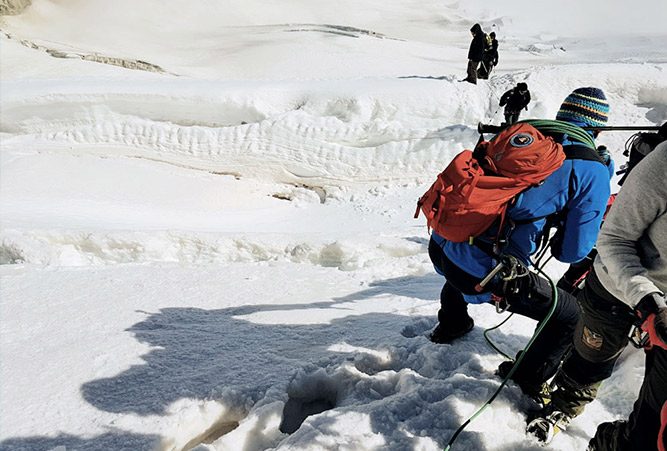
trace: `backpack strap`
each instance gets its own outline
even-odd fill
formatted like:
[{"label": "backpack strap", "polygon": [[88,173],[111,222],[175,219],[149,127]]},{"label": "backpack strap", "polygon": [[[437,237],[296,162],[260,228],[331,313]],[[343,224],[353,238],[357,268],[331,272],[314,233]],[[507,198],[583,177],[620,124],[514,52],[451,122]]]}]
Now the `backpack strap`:
[{"label": "backpack strap", "polygon": [[572,160],[577,159],[579,160],[596,161],[606,166],[606,164],[602,158],[596,150],[594,150],[587,146],[576,144],[563,147],[567,159]]}]

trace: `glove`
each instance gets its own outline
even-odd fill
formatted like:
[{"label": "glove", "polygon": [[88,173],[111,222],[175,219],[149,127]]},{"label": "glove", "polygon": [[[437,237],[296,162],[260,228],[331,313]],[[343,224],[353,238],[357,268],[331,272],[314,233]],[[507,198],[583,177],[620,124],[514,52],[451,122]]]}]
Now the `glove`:
[{"label": "glove", "polygon": [[642,322],[641,329],[648,333],[650,346],[656,346],[667,351],[667,305],[664,294],[658,292],[654,292],[644,297],[636,306],[635,312]]},{"label": "glove", "polygon": [[667,308],[662,308],[656,313],[650,315],[642,326],[642,330],[648,333],[650,347],[655,346],[667,351]]},{"label": "glove", "polygon": [[602,158],[605,164],[609,164],[609,162],[611,158],[610,154],[606,146],[602,145],[601,145],[597,147],[597,151],[598,155]]}]

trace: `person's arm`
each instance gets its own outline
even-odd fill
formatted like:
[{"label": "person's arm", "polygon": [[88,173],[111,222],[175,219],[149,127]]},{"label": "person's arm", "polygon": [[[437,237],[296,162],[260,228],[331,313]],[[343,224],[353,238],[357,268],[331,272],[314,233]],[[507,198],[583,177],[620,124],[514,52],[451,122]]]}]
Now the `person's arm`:
[{"label": "person's arm", "polygon": [[667,145],[662,148],[656,149],[637,165],[625,181],[608,214],[600,234],[597,247],[599,252],[600,262],[614,284],[616,289],[622,293],[622,300],[632,307],[636,306],[642,298],[652,293],[661,291],[647,276],[648,272],[638,251],[651,243],[645,233],[649,226],[660,216],[664,214],[666,209],[667,189],[665,185],[665,171],[667,167]]},{"label": "person's arm", "polygon": [[590,161],[574,160],[573,164],[578,166],[571,175],[574,179],[570,182],[574,187],[574,194],[566,205],[566,218],[552,249],[552,254],[560,261],[566,263],[573,263],[578,262],[585,258],[594,246],[600,229],[610,192],[609,173],[605,166],[597,162]]},{"label": "person's arm", "polygon": [[472,60],[477,62],[482,61],[484,53],[485,45],[485,39],[484,34],[480,32],[473,38],[473,42],[472,44],[474,48],[473,51]]},{"label": "person's arm", "polygon": [[510,90],[506,91],[501,97],[499,105],[502,106],[504,106],[507,102],[512,92],[511,88]]}]

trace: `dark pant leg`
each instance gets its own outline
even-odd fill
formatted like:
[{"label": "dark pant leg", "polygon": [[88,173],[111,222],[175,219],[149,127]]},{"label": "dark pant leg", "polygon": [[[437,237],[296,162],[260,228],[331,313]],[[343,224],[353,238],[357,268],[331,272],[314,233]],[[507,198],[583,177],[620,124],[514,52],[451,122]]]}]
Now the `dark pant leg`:
[{"label": "dark pant leg", "polygon": [[467,72],[467,78],[466,80],[472,83],[476,84],[477,80],[477,71],[479,63],[471,60],[468,61]]},{"label": "dark pant leg", "polygon": [[492,67],[491,61],[487,60],[489,59],[484,59],[479,65],[478,69],[477,70],[477,78],[480,79],[487,79],[489,78]]},{"label": "dark pant leg", "polygon": [[529,349],[524,355],[521,364],[517,369],[513,379],[520,385],[531,386],[540,385],[554,375],[561,361],[571,345],[572,337],[579,314],[579,310],[575,298],[565,291],[558,289],[558,298],[556,308],[551,316],[545,324],[544,322],[553,304],[551,283],[534,273],[530,273],[521,284],[519,293],[508,298],[510,306],[509,311],[531,318],[538,321],[538,328],[544,323],[543,328]]},{"label": "dark pant leg", "polygon": [[[431,238],[428,249],[430,259],[439,272],[444,275],[447,279],[441,291],[440,298],[440,303],[441,307],[438,313],[438,321],[445,327],[458,327],[469,320],[469,316],[467,312],[468,304],[464,299],[461,290],[468,292],[469,287],[464,285],[473,285],[477,283],[476,279],[457,268],[446,256],[442,248]],[[459,282],[455,284],[449,280],[458,280]]]},{"label": "dark pant leg", "polygon": [[610,376],[618,358],[627,345],[629,332],[635,320],[632,310],[625,304],[613,296],[600,284],[595,271],[590,271],[583,290],[579,293],[578,298],[581,310],[581,315],[575,329],[573,339],[574,348],[566,358],[561,369],[555,379],[556,389],[552,395],[552,405],[572,417],[581,414],[587,404],[594,400],[601,382]]},{"label": "dark pant leg", "polygon": [[[636,319],[631,308],[608,292],[600,282],[595,271],[591,270],[586,279],[584,288],[578,297],[582,312],[581,320],[577,324],[574,337],[574,346],[581,357],[590,362],[597,363],[604,363],[615,362],[628,343],[628,334]],[[589,382],[595,377],[608,378],[611,374],[611,368],[607,372],[599,371],[595,375],[589,376]],[[581,373],[582,382],[586,382],[585,375]]]},{"label": "dark pant leg", "polygon": [[449,282],[447,281],[441,290],[440,301],[440,309],[438,312],[438,321],[446,328],[453,327],[460,327],[460,325],[466,322],[469,316],[467,310],[468,305],[465,301],[461,292],[457,289]]},{"label": "dark pant leg", "polygon": [[510,125],[515,123],[519,120],[520,112],[509,111],[505,111],[504,115],[505,117],[505,122]]},{"label": "dark pant leg", "polygon": [[594,436],[589,443],[589,449],[596,451],[634,451],[657,450],[660,442],[663,447],[667,447],[667,437],[663,436],[659,437],[661,425],[661,412],[667,401],[667,351],[660,349],[654,349],[647,352],[645,375],[638,398],[628,421],[618,421],[599,425]]},{"label": "dark pant leg", "polygon": [[659,348],[655,348],[647,352],[645,376],[639,395],[628,421],[628,435],[633,450],[642,450],[657,449],[658,440],[665,442],[665,437],[658,437],[661,424],[660,415],[663,407],[667,400],[667,351]]}]

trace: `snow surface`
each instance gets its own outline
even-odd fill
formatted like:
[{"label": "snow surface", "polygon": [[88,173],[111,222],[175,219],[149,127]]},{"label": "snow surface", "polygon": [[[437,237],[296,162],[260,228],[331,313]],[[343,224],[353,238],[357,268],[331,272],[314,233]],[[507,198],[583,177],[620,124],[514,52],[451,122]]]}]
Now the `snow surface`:
[{"label": "snow surface", "polygon": [[[493,373],[503,358],[485,344],[481,331],[502,321],[489,305],[471,307],[476,329],[453,345],[434,345],[425,337],[434,325],[442,279],[434,273],[426,252],[428,235],[422,220],[412,220],[416,199],[454,154],[475,144],[477,121],[499,122],[498,96],[519,81],[527,81],[534,97],[526,116],[553,118],[563,98],[577,86],[603,87],[612,105],[611,123],[655,125],[667,120],[666,12],[661,0],[605,1],[603,9],[579,2],[457,2],[402,0],[282,1],[33,0],[21,14],[0,17],[0,397],[0,449],[15,450],[434,450],[442,449],[453,433],[501,384]],[[627,416],[642,380],[643,353],[628,349],[598,398],[549,448],[561,450],[584,449],[598,422]],[[454,450],[543,450],[524,434],[525,411],[533,406],[513,384],[460,436]],[[501,64],[491,80],[475,86],[457,82],[464,74],[470,27],[476,21],[499,34]],[[492,336],[510,354],[522,348],[533,332],[533,321],[515,317]],[[600,135],[620,165],[626,133]],[[552,263],[548,272],[556,277],[564,266]]]}]

